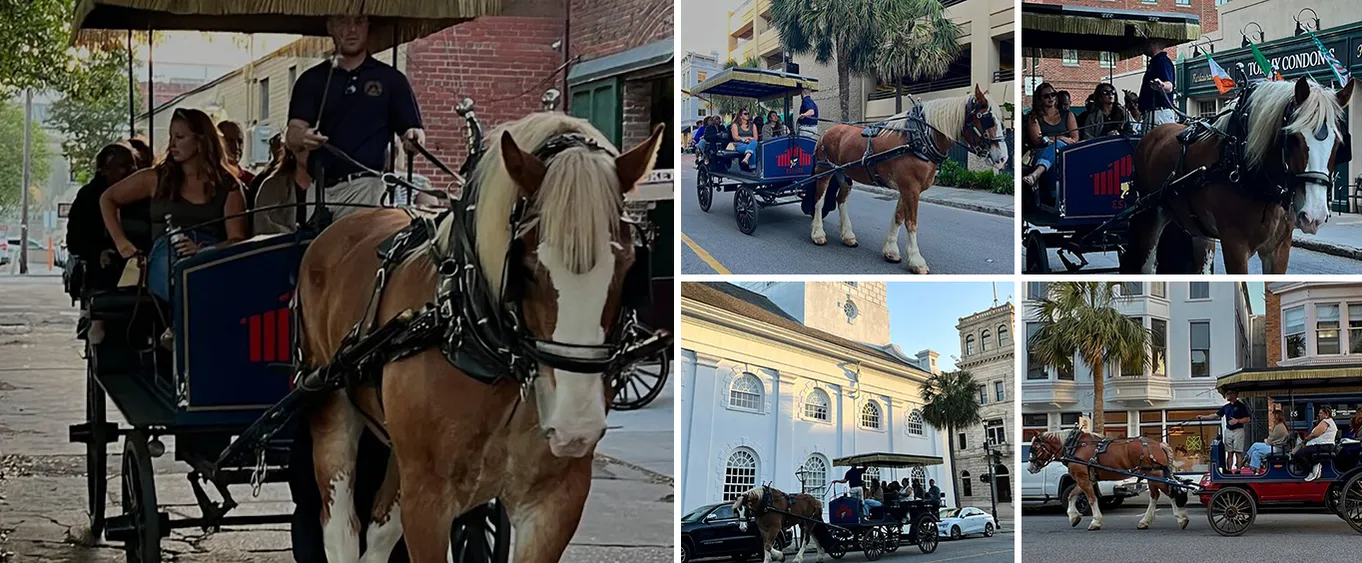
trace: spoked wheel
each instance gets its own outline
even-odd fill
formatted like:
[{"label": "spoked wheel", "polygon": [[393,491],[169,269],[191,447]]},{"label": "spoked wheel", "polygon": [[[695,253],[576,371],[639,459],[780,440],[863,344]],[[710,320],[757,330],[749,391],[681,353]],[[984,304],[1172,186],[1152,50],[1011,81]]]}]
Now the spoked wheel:
[{"label": "spoked wheel", "polygon": [[930,515],[921,515],[916,522],[917,535],[916,542],[922,553],[927,554],[933,553],[937,549],[939,542],[937,523]]},{"label": "spoked wheel", "polygon": [[734,211],[740,232],[747,235],[751,235],[756,231],[759,212],[754,190],[749,187],[739,187],[734,196]]},{"label": "spoked wheel", "polygon": [[466,513],[455,520],[451,532],[451,551],[454,561],[473,563],[505,563],[509,560],[511,527],[504,505],[498,500],[493,500]]},{"label": "spoked wheel", "polygon": [[1250,493],[1243,489],[1235,487],[1221,489],[1214,494],[1207,509],[1208,520],[1211,527],[1219,534],[1225,536],[1239,536],[1247,531],[1256,517],[1256,502]]},{"label": "spoked wheel", "polygon": [[884,548],[885,552],[890,553],[895,552],[900,546],[902,539],[902,525],[896,525],[894,526],[885,527],[886,535],[886,539]]},{"label": "spoked wheel", "polygon": [[697,171],[697,196],[699,205],[702,211],[707,212],[711,209],[714,193],[714,188],[712,179],[705,166],[700,166]]},{"label": "spoked wheel", "polygon": [[623,411],[640,409],[651,403],[665,389],[671,363],[668,352],[664,350],[660,355],[632,366],[619,385],[612,403],[614,409]]},{"label": "spoked wheel", "polygon": [[126,435],[122,467],[122,509],[130,527],[124,545],[127,563],[159,563],[161,559],[160,543],[162,536],[161,522],[158,512],[151,456],[147,446],[147,436],[141,431],[133,431]]},{"label": "spoked wheel", "polygon": [[97,539],[102,535],[105,524],[105,507],[107,500],[107,455],[106,406],[105,393],[93,376],[93,367],[87,362],[86,421],[89,427],[89,440],[87,444],[86,461],[89,523],[92,537]]},{"label": "spoked wheel", "polygon": [[1042,233],[1033,230],[1027,234],[1024,244],[1024,248],[1026,253],[1025,262],[1025,273],[1034,274],[1039,274],[1050,273],[1050,267],[1048,259],[1048,251],[1045,244]]},{"label": "spoked wheel", "polygon": [[854,535],[850,531],[843,528],[829,528],[830,534],[833,540],[833,545],[828,546],[824,546],[828,555],[835,559],[841,559],[847,552],[848,548],[856,539]]},{"label": "spoked wheel", "polygon": [[881,558],[885,551],[884,546],[885,541],[883,529],[879,527],[871,527],[865,531],[861,538],[861,545],[863,553],[868,561],[875,561]]},{"label": "spoked wheel", "polygon": [[1341,491],[1339,503],[1339,515],[1356,531],[1362,534],[1362,472],[1357,472],[1348,480]]}]

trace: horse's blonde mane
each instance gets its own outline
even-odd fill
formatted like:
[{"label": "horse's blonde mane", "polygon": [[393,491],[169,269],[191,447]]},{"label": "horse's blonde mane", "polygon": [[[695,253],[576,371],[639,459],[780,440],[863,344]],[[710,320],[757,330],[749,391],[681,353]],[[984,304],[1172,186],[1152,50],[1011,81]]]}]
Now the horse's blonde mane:
[{"label": "horse's blonde mane", "polygon": [[[921,102],[926,120],[930,125],[952,140],[957,140],[964,126],[966,118],[966,105],[969,99],[975,97],[973,93],[963,96],[937,99]],[[879,131],[878,135],[883,135],[887,133],[902,133],[893,129],[907,129],[910,124],[907,121],[911,109],[887,118],[886,123],[892,128]],[[996,107],[991,97],[985,94],[989,109]]]},{"label": "horse's blonde mane", "polygon": [[[526,215],[538,224],[540,242],[557,250],[559,259],[575,273],[590,271],[601,253],[609,253],[609,241],[617,233],[622,212],[622,197],[614,162],[619,150],[586,120],[555,112],[541,112],[495,127],[486,137],[487,148],[470,180],[478,186],[475,216],[476,249],[482,270],[494,297],[499,298],[506,251],[513,237],[508,219],[520,195],[520,189],[506,168],[501,149],[501,136],[507,130],[523,152],[531,153],[544,141],[564,133],[579,133],[595,141],[604,151],[575,148],[566,149],[555,156]],[[437,244],[448,244],[452,221],[446,220],[441,226]]]},{"label": "horse's blonde mane", "polygon": [[[1295,93],[1295,81],[1266,81],[1257,85],[1250,95],[1249,129],[1245,154],[1246,164],[1250,170],[1258,169],[1280,130],[1280,120],[1287,105],[1293,100]],[[1327,125],[1335,136],[1339,135],[1338,124],[1342,117],[1342,110],[1336,98],[1315,82],[1307,79],[1310,94],[1302,105],[1296,109],[1295,115],[1285,129],[1290,134],[1300,133],[1311,136],[1322,125]],[[1215,121],[1214,126],[1222,131],[1231,124],[1232,112],[1227,112]],[[1233,101],[1226,109],[1235,106]]]}]

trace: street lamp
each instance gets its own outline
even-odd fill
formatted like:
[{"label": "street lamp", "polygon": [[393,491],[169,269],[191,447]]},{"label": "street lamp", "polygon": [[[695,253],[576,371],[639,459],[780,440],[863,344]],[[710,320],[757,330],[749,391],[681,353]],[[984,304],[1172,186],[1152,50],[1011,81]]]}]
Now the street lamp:
[{"label": "street lamp", "polygon": [[[1295,26],[1294,35],[1299,35],[1304,33],[1307,31],[1319,31],[1320,27],[1320,20],[1317,13],[1312,8],[1306,7],[1299,11],[1293,18],[1295,21]],[[1314,25],[1313,29],[1310,29],[1306,24],[1301,21],[1301,15],[1305,13],[1307,10],[1316,17],[1313,17]]]},{"label": "street lamp", "polygon": [[[1194,52],[1194,57],[1198,57],[1204,54],[1210,53],[1214,53],[1214,44],[1210,38],[1204,35],[1202,35],[1198,42],[1194,42],[1191,46]],[[1207,49],[1204,52],[1202,49],[1203,47]],[[1204,39],[1204,43],[1200,41]]]},{"label": "street lamp", "polygon": [[1258,30],[1258,43],[1264,42],[1264,32],[1260,25],[1256,22],[1250,21],[1241,28],[1241,47],[1247,47],[1251,44],[1248,38],[1247,30],[1249,26],[1255,26]]},{"label": "street lamp", "polygon": [[997,481],[994,467],[1001,463],[1002,450],[1007,446],[1006,441],[1001,441],[995,444],[991,440],[984,440],[985,460],[988,470],[987,476],[990,490],[990,497],[992,513],[995,522],[1001,526],[997,511]]}]

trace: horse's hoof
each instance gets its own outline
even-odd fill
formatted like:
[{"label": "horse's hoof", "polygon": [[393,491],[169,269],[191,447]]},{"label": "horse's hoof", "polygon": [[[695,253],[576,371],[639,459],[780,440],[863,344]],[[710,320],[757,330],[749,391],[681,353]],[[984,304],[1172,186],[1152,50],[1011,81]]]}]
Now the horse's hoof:
[{"label": "horse's hoof", "polygon": [[1075,527],[1080,523],[1081,519],[1080,517],[1071,517],[1070,521],[1071,523],[1071,527]]},{"label": "horse's hoof", "polygon": [[884,260],[887,262],[896,264],[901,262],[902,258],[898,255],[885,254],[887,255],[883,255]]},{"label": "horse's hoof", "polygon": [[851,239],[850,241],[843,239],[843,244],[848,247],[855,248],[859,246],[857,239]]},{"label": "horse's hoof", "polygon": [[813,237],[812,241],[815,245],[820,246],[824,246],[827,242],[825,237]]},{"label": "horse's hoof", "polygon": [[1137,529],[1144,530],[1144,529],[1148,529],[1149,525],[1146,523],[1140,522],[1142,523],[1137,524]]},{"label": "horse's hoof", "polygon": [[1101,529],[1101,525],[1091,524],[1087,529],[1090,531],[1097,531]]},{"label": "horse's hoof", "polygon": [[907,268],[911,273],[919,275],[924,275],[929,273],[929,269],[925,264],[918,266],[911,265]]},{"label": "horse's hoof", "polygon": [[1179,521],[1181,530],[1182,529],[1186,529],[1189,523],[1189,519],[1183,519]]}]

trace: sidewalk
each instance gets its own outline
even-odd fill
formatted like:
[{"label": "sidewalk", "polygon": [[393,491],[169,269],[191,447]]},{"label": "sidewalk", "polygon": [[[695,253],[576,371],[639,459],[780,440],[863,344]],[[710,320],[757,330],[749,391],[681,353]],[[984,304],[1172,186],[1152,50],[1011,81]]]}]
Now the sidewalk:
[{"label": "sidewalk", "polygon": [[1362,260],[1362,214],[1346,213],[1334,213],[1326,224],[1322,226],[1317,234],[1311,235],[1297,231],[1293,232],[1293,246],[1327,254],[1358,260]]},{"label": "sidewalk", "polygon": [[[998,194],[982,190],[957,188],[934,185],[920,195],[920,201],[1011,218],[1015,216],[1015,200],[1014,195]],[[895,191],[885,188],[857,183],[852,183],[855,189],[878,195],[896,198],[900,195]]]}]

